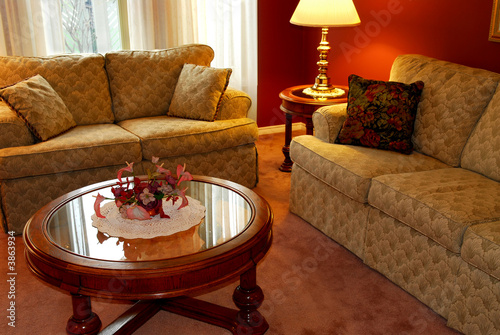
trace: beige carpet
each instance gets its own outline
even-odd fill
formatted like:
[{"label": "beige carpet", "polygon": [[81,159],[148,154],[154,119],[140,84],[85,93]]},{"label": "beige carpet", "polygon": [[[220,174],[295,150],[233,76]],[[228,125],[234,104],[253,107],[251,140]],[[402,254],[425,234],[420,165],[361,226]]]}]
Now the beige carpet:
[{"label": "beige carpet", "polygon": [[[268,254],[259,264],[257,270],[258,283],[262,288],[266,297],[260,310],[271,326],[266,334],[281,335],[381,334],[457,334],[446,326],[444,320],[414,298],[393,284],[383,276],[364,265],[361,260],[288,211],[288,195],[290,184],[290,175],[277,170],[283,159],[281,150],[284,140],[284,134],[262,136],[258,141],[260,181],[255,190],[269,201],[274,211],[274,242]],[[17,265],[16,288],[16,328],[7,326],[8,291],[7,280],[7,236],[2,233],[0,239],[0,248],[3,258],[0,263],[0,292],[1,296],[0,315],[0,334],[63,334],[67,320],[71,314],[71,300],[69,294],[46,284],[30,273],[23,258],[24,248],[21,237],[16,238]],[[227,330],[161,311],[134,334],[166,334],[231,334]],[[127,303],[93,298],[93,309],[100,317],[105,326],[129,307]],[[237,284],[237,280],[224,287],[206,294],[201,298],[234,308],[230,297]]]}]

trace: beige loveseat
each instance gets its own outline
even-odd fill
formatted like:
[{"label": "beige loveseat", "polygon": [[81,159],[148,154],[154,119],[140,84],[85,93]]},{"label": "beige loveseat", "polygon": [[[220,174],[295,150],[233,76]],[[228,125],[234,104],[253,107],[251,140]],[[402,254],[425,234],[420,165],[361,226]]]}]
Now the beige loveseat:
[{"label": "beige loveseat", "polygon": [[415,150],[410,155],[358,146],[333,144],[346,118],[346,104],[319,109],[313,116],[316,135],[295,137],[291,144],[291,157],[294,162],[291,179],[290,211],[298,215],[361,258],[367,265],[375,269],[448,320],[448,326],[467,334],[500,334],[500,97],[499,74],[442,61],[418,55],[403,55],[396,58],[391,71],[390,80],[409,84],[419,80],[425,82],[416,117],[412,140]]},{"label": "beige loveseat", "polygon": [[165,50],[112,52],[107,54],[63,55],[44,57],[0,57],[0,88],[39,74],[53,87],[73,117],[77,126],[62,134],[43,142],[36,139],[23,121],[4,101],[0,101],[0,220],[5,230],[21,233],[26,221],[40,208],[51,200],[67,192],[92,183],[115,178],[117,170],[129,162],[135,162],[135,174],[144,174],[152,156],[159,157],[164,166],[174,172],[177,164],[186,164],[187,170],[193,174],[214,176],[230,180],[253,188],[257,182],[257,151],[254,143],[258,137],[257,124],[246,116],[251,103],[247,94],[228,87],[221,99],[216,120],[212,122],[169,116],[169,109],[184,63],[209,66],[214,56],[213,49],[204,45],[188,45]]}]

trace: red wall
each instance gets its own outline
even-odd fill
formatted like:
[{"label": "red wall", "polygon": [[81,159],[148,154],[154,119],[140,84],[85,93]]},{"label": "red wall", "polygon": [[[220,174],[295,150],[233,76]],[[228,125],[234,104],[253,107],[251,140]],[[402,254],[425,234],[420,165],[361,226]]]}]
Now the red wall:
[{"label": "red wall", "polygon": [[[330,28],[328,38],[332,48],[329,58],[329,72],[332,82],[340,84],[347,84],[347,78],[351,72],[370,79],[387,80],[393,60],[399,54],[416,53],[474,67],[478,67],[500,73],[500,43],[488,41],[493,0],[471,1],[441,0],[354,0],[361,22],[360,26],[352,28]],[[320,41],[320,28],[296,27],[288,22],[299,0],[279,0],[271,1],[259,0],[259,77],[258,100],[258,123],[261,127],[284,123],[284,117],[280,117],[278,93],[286,87],[313,82],[317,72],[318,53],[315,49]]]},{"label": "red wall", "polygon": [[308,55],[304,51],[304,36],[305,32],[301,27],[288,23],[299,0],[258,0],[258,93],[257,118],[259,127],[283,124],[285,119],[279,108],[280,104],[279,94],[284,88],[300,84],[305,76],[304,58]]}]

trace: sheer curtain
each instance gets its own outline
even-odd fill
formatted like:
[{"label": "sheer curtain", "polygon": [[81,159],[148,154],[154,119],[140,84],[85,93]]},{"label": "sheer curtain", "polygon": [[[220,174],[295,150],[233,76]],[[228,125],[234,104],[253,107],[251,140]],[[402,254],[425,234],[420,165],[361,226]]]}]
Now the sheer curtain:
[{"label": "sheer curtain", "polygon": [[[112,2],[123,10],[116,16],[120,23],[127,26],[121,29],[122,33],[128,31],[128,36],[121,36],[122,45],[141,50],[167,48],[192,43],[202,43],[210,45],[215,50],[215,58],[211,66],[233,68],[229,86],[247,92],[251,97],[253,102],[249,117],[256,119],[257,85],[257,0],[72,0],[82,6],[90,4],[93,9],[92,22],[95,26],[95,42],[82,52],[105,52],[116,49],[112,41],[111,31],[113,12]],[[66,40],[60,0],[0,0],[0,55],[40,56],[67,52],[71,52]]]},{"label": "sheer curtain", "polygon": [[256,119],[257,81],[257,0],[156,0],[144,1],[128,0],[128,21],[130,33],[130,49],[158,49],[172,47],[190,43],[201,43],[209,45],[215,50],[215,56],[212,66],[216,67],[233,69],[229,85],[234,88],[239,89],[249,94],[253,102],[249,114],[250,118]]},{"label": "sheer curtain", "polygon": [[211,66],[218,67],[225,67],[233,69],[229,85],[248,93],[252,99],[252,107],[248,116],[256,121],[257,90],[257,10],[257,0],[196,0],[196,8],[198,24],[198,42],[210,45],[215,51],[215,58]]},{"label": "sheer curtain", "polygon": [[130,49],[138,49],[142,50],[155,49],[162,49],[197,42],[196,0],[152,0],[146,1],[128,0],[127,5],[130,45]]},{"label": "sheer curtain", "polygon": [[60,10],[58,1],[43,0],[0,0],[0,55],[7,55],[40,56],[56,53],[60,53],[64,51],[63,38]]}]

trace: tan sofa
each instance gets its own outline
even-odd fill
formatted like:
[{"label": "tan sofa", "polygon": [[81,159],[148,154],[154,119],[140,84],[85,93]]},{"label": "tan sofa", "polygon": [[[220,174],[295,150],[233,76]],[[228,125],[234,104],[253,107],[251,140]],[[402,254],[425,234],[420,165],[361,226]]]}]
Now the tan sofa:
[{"label": "tan sofa", "polygon": [[26,221],[41,207],[56,197],[82,186],[116,177],[116,173],[126,162],[135,162],[135,174],[144,174],[152,156],[158,156],[165,167],[174,171],[177,164],[185,164],[192,174],[207,175],[226,179],[254,188],[258,179],[256,141],[258,137],[257,123],[246,117],[251,101],[247,94],[228,88],[222,97],[216,121],[211,122],[174,117],[167,115],[180,73],[185,63],[209,66],[215,54],[210,47],[203,45],[189,45],[165,50],[112,52],[107,54],[63,55],[44,57],[0,57],[0,87],[10,85],[37,74],[41,75],[59,95],[73,116],[76,126],[67,132],[43,142],[37,141],[23,121],[4,101],[0,101],[0,220],[5,230],[21,233]]},{"label": "tan sofa", "polygon": [[467,334],[500,334],[500,99],[499,74],[442,61],[418,55],[403,55],[395,59],[389,80],[410,83],[421,79],[425,84],[417,112],[412,140],[415,150],[409,155],[357,146],[333,144],[346,118],[346,104],[319,109],[313,116],[316,135],[295,137],[291,144],[291,157],[294,162],[291,179],[290,211],[298,215],[361,258],[367,265],[378,271],[448,320],[448,326]]}]

